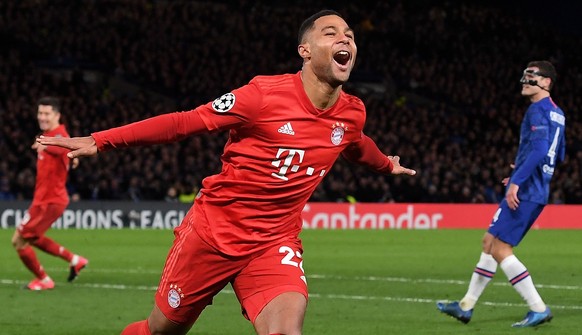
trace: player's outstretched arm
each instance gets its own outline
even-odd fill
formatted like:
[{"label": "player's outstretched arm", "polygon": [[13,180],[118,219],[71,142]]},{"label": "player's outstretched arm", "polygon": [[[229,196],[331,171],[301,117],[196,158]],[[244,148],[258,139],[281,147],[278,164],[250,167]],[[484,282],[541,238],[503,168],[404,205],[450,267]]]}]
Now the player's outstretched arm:
[{"label": "player's outstretched arm", "polygon": [[190,135],[202,133],[208,131],[203,121],[196,111],[196,110],[185,112],[177,112],[164,114],[160,115],[122,126],[92,133],[91,136],[71,138],[55,138],[41,137],[38,143],[53,146],[63,147],[72,151],[67,155],[71,158],[94,155],[98,152],[104,152],[112,149],[166,143],[180,140]]},{"label": "player's outstretched arm", "polygon": [[68,157],[73,159],[79,157],[96,155],[98,151],[96,143],[92,136],[80,137],[74,137],[70,138],[66,137],[50,137],[40,136],[37,140],[37,142],[43,145],[52,146],[56,146],[65,148],[71,150],[67,155]]},{"label": "player's outstretched arm", "polygon": [[387,156],[390,161],[391,161],[393,165],[392,174],[405,174],[410,175],[412,176],[416,174],[416,171],[412,169],[407,168],[403,166],[401,166],[399,162],[400,158],[399,156]]}]

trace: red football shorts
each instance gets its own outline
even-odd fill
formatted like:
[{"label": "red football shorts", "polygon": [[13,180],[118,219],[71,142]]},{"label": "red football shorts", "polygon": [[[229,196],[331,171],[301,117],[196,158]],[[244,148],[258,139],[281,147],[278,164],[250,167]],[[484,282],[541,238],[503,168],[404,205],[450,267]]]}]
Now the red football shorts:
[{"label": "red football shorts", "polygon": [[67,206],[67,204],[44,204],[40,205],[33,205],[28,208],[28,213],[24,218],[22,222],[17,228],[21,236],[26,239],[31,239],[43,236],[45,233],[51,226],[63,213]]},{"label": "red football shorts", "polygon": [[191,210],[180,226],[174,230],[175,240],[167,258],[155,299],[158,307],[169,320],[181,324],[193,324],[204,308],[212,304],[213,298],[230,282],[241,305],[243,315],[253,323],[260,312],[274,297],[286,292],[298,292],[308,297],[307,286],[302,266],[302,248],[300,240],[296,239],[279,242],[250,255],[242,257],[233,257],[222,254],[202,240],[196,232],[190,217],[195,210]]}]

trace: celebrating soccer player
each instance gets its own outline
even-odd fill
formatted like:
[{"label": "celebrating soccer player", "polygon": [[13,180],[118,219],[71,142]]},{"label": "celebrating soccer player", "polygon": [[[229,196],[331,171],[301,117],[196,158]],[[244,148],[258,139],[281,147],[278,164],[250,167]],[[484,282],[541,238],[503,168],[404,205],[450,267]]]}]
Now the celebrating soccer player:
[{"label": "celebrating soccer player", "polygon": [[[31,245],[45,252],[63,259],[70,263],[70,273],[67,281],[73,281],[82,269],[87,265],[88,260],[71,252],[44,234],[63,213],[69,202],[68,194],[65,186],[69,168],[70,159],[66,154],[70,151],[63,148],[46,146],[35,141],[31,148],[37,152],[37,169],[36,182],[33,200],[23,221],[17,228],[12,238],[12,243],[23,263],[37,277],[25,287],[31,290],[43,290],[55,288],[54,281],[49,277],[40,263]],[[60,123],[60,104],[58,99],[53,97],[44,97],[39,100],[37,116],[39,126],[45,136],[64,138],[69,137],[64,125]],[[78,158],[73,158],[73,168],[78,164]]]},{"label": "celebrating soccer player", "polygon": [[258,334],[301,334],[308,298],[306,277],[303,268],[303,248],[298,236],[302,227],[301,212],[314,190],[330,170],[340,154],[350,161],[362,164],[380,173],[414,175],[415,171],[400,165],[398,156],[385,156],[371,139],[362,133],[367,112],[361,100],[344,92],[341,87],[348,79],[356,60],[357,51],[354,32],[337,12],[326,10],[317,13],[305,20],[299,30],[298,52],[304,61],[301,71],[291,74],[255,77],[249,83],[191,111],[165,114],[121,127],[94,133],[90,136],[69,139],[44,137],[39,140],[43,145],[58,145],[72,150],[70,157],[91,155],[115,148],[177,141],[190,135],[229,129],[230,135],[222,156],[222,172],[205,179],[194,205],[175,232],[175,240],[167,258],[155,298],[155,306],[148,319],[128,325],[122,334],[185,334],[217,293],[230,282],[242,307],[244,316],[250,320]]}]

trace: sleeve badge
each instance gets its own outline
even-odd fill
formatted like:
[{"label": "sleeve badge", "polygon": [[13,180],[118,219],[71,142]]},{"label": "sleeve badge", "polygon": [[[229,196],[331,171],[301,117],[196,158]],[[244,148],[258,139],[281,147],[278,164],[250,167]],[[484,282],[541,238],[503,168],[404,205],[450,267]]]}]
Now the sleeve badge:
[{"label": "sleeve badge", "polygon": [[229,111],[234,107],[235,101],[235,95],[232,93],[227,93],[214,100],[212,104],[212,108],[217,112],[220,113],[224,113]]}]

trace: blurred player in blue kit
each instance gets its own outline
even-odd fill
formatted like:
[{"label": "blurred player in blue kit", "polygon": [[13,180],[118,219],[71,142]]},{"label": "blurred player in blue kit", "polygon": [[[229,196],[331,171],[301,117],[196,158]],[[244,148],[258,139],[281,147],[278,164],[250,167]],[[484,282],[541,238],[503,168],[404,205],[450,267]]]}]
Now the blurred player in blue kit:
[{"label": "blurred player in blue kit", "polygon": [[506,196],[500,203],[482,243],[482,253],[471,278],[467,292],[460,301],[448,302],[438,302],[437,307],[440,311],[464,323],[469,323],[477,301],[496,272],[498,264],[516,291],[523,297],[530,309],[523,320],[513,323],[512,327],[533,327],[552,320],[553,315],[540,296],[526,267],[514,254],[513,250],[525,236],[548,202],[550,183],[556,164],[565,159],[565,117],[563,112],[554,102],[550,96],[550,92],[556,80],[557,74],[553,65],[547,61],[532,61],[527,66],[520,81],[522,96],[527,97],[531,103],[526,112],[521,125],[519,146],[513,172],[510,177],[503,180],[506,190]]}]

